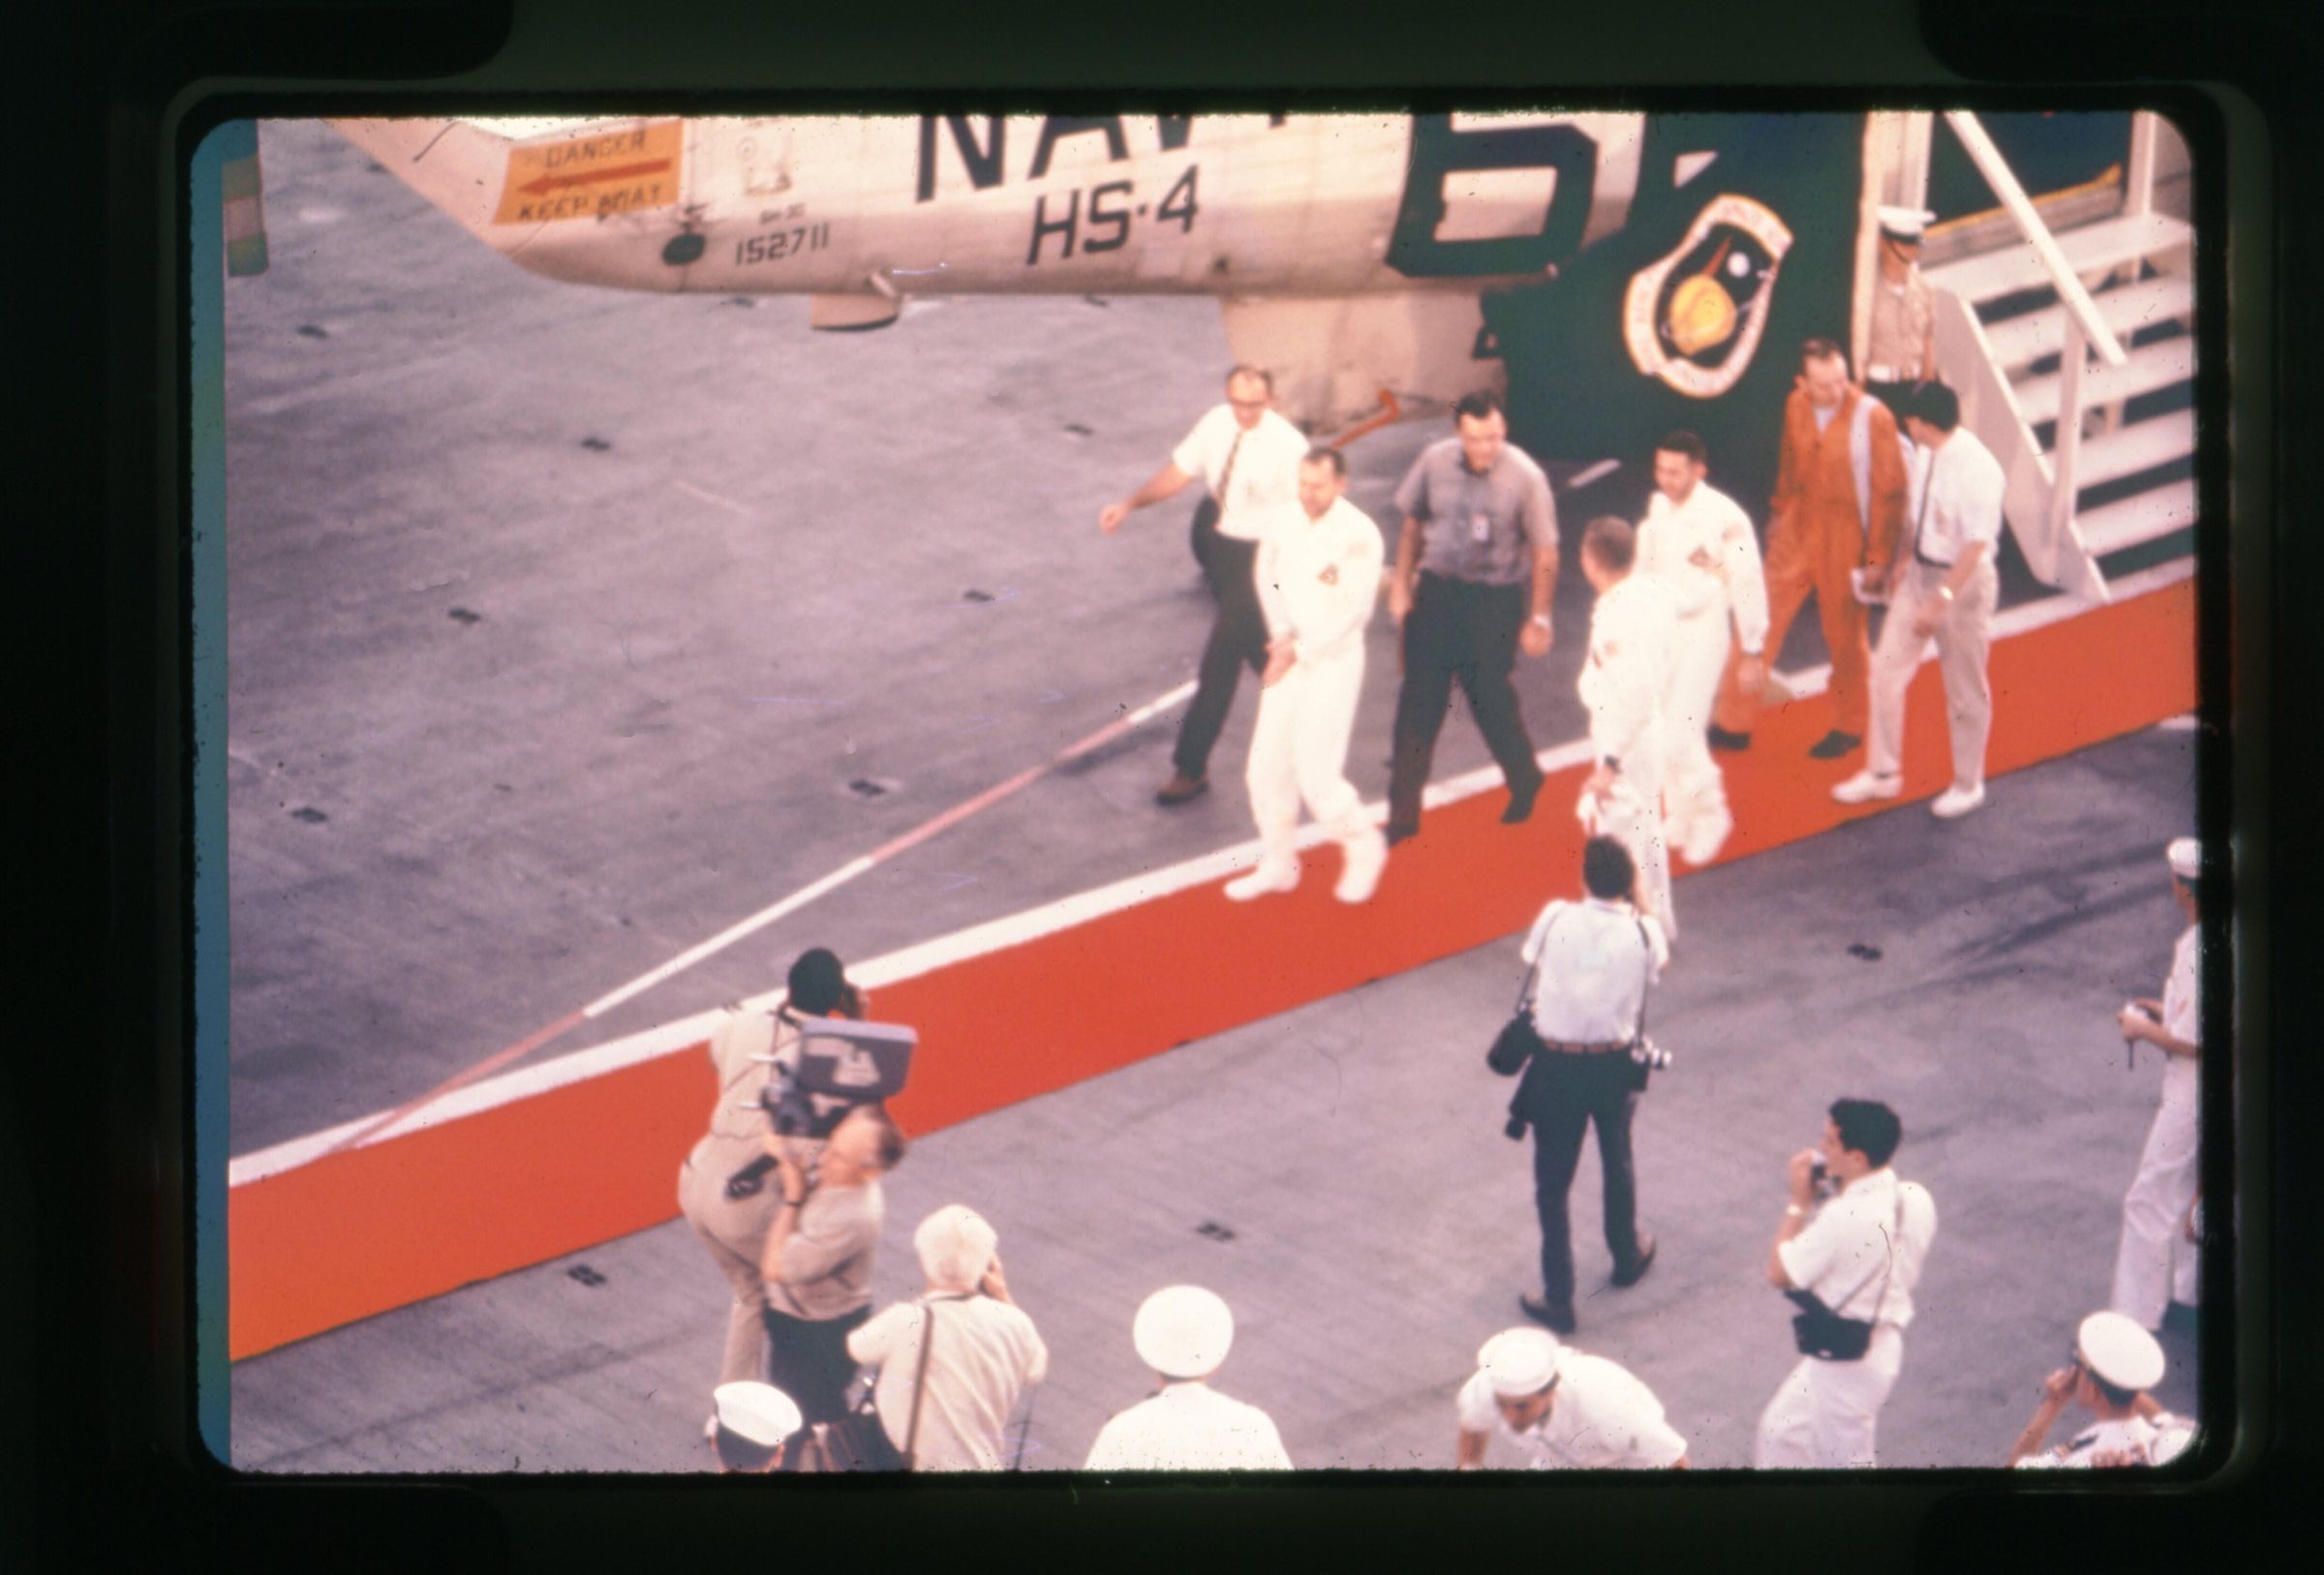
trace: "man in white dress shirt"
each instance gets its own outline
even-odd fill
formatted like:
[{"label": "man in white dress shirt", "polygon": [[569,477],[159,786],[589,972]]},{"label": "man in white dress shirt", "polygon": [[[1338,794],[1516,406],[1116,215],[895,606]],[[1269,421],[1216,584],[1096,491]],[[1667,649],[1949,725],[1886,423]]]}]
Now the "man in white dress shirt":
[{"label": "man in white dress shirt", "polygon": [[1885,582],[1888,609],[1872,663],[1870,737],[1865,769],[1832,788],[1834,800],[1850,804],[1899,796],[1906,691],[1931,639],[1935,640],[1948,711],[1953,783],[1930,805],[1935,816],[1951,820],[1983,804],[1985,754],[1992,712],[1987,667],[1991,622],[1998,594],[1997,551],[2006,477],[1997,460],[1973,434],[1960,426],[1958,398],[1950,387],[1935,382],[1919,385],[1905,401],[1904,427],[1915,449],[1909,471],[1905,535]]},{"label": "man in white dress shirt", "polygon": [[1665,702],[1667,827],[1673,847],[1692,863],[1703,863],[1715,857],[1732,825],[1720,770],[1710,756],[1708,731],[1731,643],[1743,651],[1737,682],[1754,696],[1763,688],[1768,611],[1762,563],[1751,520],[1731,498],[1706,483],[1707,454],[1698,436],[1676,430],[1658,442],[1653,461],[1656,490],[1636,532],[1636,572],[1659,580],[1669,591],[1677,619],[1668,689]]},{"label": "man in white dress shirt", "polygon": [[1227,378],[1226,402],[1206,412],[1160,469],[1132,494],[1100,511],[1100,530],[1111,535],[1133,511],[1177,495],[1200,475],[1219,507],[1214,530],[1196,530],[1197,554],[1219,599],[1217,613],[1201,657],[1197,686],[1174,752],[1174,775],[1155,795],[1163,805],[1182,804],[1208,789],[1207,764],[1236,692],[1242,664],[1262,672],[1267,656],[1267,633],[1254,590],[1253,562],[1260,541],[1275,519],[1294,509],[1298,465],[1308,444],[1299,428],[1271,409],[1271,376],[1262,368],[1238,365]]},{"label": "man in white dress shirt", "polygon": [[[1762,1412],[1754,1448],[1755,1468],[1857,1469],[1874,1467],[1877,1418],[1902,1368],[1903,1331],[1913,1317],[1912,1295],[1937,1227],[1937,1209],[1924,1187],[1898,1179],[1888,1164],[1901,1140],[1901,1123],[1888,1106],[1846,1098],[1832,1104],[1820,1147],[1801,1150],[1789,1163],[1790,1199],[1769,1257],[1767,1277],[1780,1290],[1807,1290],[1838,1317],[1873,1325],[1863,1356],[1850,1361],[1804,1354]],[[1819,1171],[1840,1190],[1818,1209]]]},{"label": "man in white dress shirt", "polygon": [[1677,616],[1668,591],[1660,581],[1636,573],[1636,532],[1627,521],[1604,516],[1587,526],[1581,547],[1581,567],[1597,597],[1592,613],[1588,651],[1576,686],[1587,712],[1595,766],[1576,809],[1587,829],[1622,839],[1638,868],[1637,906],[1657,919],[1667,941],[1676,942],[1663,810],[1667,735],[1663,709],[1670,686]]},{"label": "man in white dress shirt", "polygon": [[2163,997],[2127,1002],[2117,1017],[2125,1042],[2148,1045],[2163,1053],[2161,1099],[2125,1202],[2110,1307],[2149,1330],[2158,1329],[2171,1301],[2190,1306],[2198,1301],[2198,1251],[2183,1230],[2198,1190],[2200,1119],[2199,905],[2201,847],[2195,838],[2182,836],[2166,847],[2173,895],[2188,924],[2176,945]]},{"label": "man in white dress shirt", "polygon": [[1530,1469],[1687,1469],[1686,1439],[1666,1422],[1662,1407],[1646,1385],[1615,1362],[1565,1347],[1546,1331],[1516,1327],[1492,1337],[1479,1351],[1477,1373],[1463,1384],[1457,1398],[1456,1469],[1482,1469],[1488,1441],[1495,1435],[1528,1457]]},{"label": "man in white dress shirt", "polygon": [[1318,447],[1301,462],[1299,474],[1300,514],[1282,521],[1261,544],[1255,569],[1257,591],[1269,637],[1268,660],[1246,778],[1263,849],[1259,867],[1225,887],[1225,895],[1238,901],[1295,889],[1300,876],[1295,837],[1300,803],[1342,844],[1342,874],[1333,894],[1341,902],[1360,903],[1372,896],[1387,858],[1387,844],[1343,770],[1364,669],[1363,635],[1382,575],[1385,546],[1373,521],[1344,498],[1345,462],[1336,450]]},{"label": "man in white dress shirt", "polygon": [[[2167,1465],[2194,1439],[2194,1425],[2164,1410],[2145,1393],[2165,1375],[2165,1354],[2153,1336],[2120,1312],[2099,1312],[2081,1320],[2070,1364],[2048,1375],[2037,1409],[2014,1443],[2007,1462],[2011,1467],[2078,1469]],[[2096,1423],[2065,1443],[2044,1450],[2043,1440],[2070,1399],[2097,1417]]]},{"label": "man in white dress shirt", "polygon": [[1158,1375],[1159,1392],[1111,1418],[1099,1433],[1084,1469],[1093,1471],[1158,1470],[1290,1469],[1292,1465],[1273,1423],[1263,1410],[1217,1393],[1206,1380],[1224,1360],[1235,1334],[1232,1315],[1222,1298],[1203,1287],[1177,1285],[1154,1292],[1142,1305],[1133,1323],[1133,1342],[1142,1360]]}]

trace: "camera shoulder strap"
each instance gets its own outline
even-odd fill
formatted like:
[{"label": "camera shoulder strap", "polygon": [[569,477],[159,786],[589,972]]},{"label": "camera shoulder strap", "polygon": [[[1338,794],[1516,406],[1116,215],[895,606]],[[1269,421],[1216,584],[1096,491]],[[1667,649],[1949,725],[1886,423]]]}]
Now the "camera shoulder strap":
[{"label": "camera shoulder strap", "polygon": [[907,1427],[907,1435],[902,1450],[905,1469],[912,1469],[914,1462],[917,1433],[925,1392],[925,1381],[933,1347],[933,1302],[924,1298],[919,1303],[922,1316],[921,1349],[916,1367],[913,1403]]},{"label": "camera shoulder strap", "polygon": [[1641,944],[1643,968],[1640,984],[1640,997],[1633,1044],[1638,1044],[1644,1040],[1648,1001],[1654,969],[1652,945],[1640,915],[1635,920]]}]

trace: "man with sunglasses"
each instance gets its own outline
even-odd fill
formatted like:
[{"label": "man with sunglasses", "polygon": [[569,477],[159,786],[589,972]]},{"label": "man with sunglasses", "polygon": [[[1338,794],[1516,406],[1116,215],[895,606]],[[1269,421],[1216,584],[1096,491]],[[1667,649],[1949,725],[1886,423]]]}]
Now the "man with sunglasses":
[{"label": "man with sunglasses", "polygon": [[[2040,1404],[2010,1450],[2007,1465],[2019,1468],[2093,1468],[2165,1465],[2192,1442],[2193,1426],[2164,1410],[2146,1393],[2166,1372],[2166,1358],[2156,1340],[2126,1315],[2101,1311],[2083,1318],[2066,1366],[2047,1376]],[[2096,1423],[2065,1443],[2044,1450],[2043,1440],[2070,1399],[2097,1418]]]}]

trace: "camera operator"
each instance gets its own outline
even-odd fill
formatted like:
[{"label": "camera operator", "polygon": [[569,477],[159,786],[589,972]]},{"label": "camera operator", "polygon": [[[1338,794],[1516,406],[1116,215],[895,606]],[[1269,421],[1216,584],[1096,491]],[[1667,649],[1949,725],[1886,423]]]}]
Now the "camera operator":
[{"label": "camera operator", "polygon": [[[1874,1467],[1877,1417],[1901,1370],[1903,1329],[1912,1320],[1911,1297],[1937,1227],[1936,1207],[1924,1187],[1898,1179],[1888,1164],[1901,1141],[1901,1121],[1885,1104],[1845,1098],[1832,1104],[1819,1148],[1803,1149],[1789,1162],[1790,1199],[1769,1256],[1766,1277],[1804,1309],[1793,1327],[1803,1356],[1762,1412],[1753,1456],[1756,1468],[1856,1469]],[[1819,1206],[1827,1183],[1837,1191]]]},{"label": "camera operator", "polygon": [[1538,1040],[1510,1106],[1513,1138],[1533,1128],[1537,1209],[1542,1230],[1542,1296],[1519,1295],[1524,1314],[1563,1336],[1575,1330],[1568,1198],[1585,1129],[1594,1123],[1604,1178],[1604,1225],[1617,1288],[1634,1285],[1648,1271],[1657,1250],[1654,1238],[1637,1231],[1631,1125],[1654,1051],[1643,1036],[1646,996],[1668,954],[1657,921],[1635,910],[1636,866],[1620,840],[1601,834],[1585,844],[1583,865],[1587,901],[1553,900],[1542,911],[1524,944],[1522,957],[1539,970],[1531,1016]]},{"label": "camera operator", "polygon": [[[774,1015],[737,1013],[711,1037],[709,1050],[719,1084],[707,1134],[697,1141],[682,1167],[678,1191],[682,1212],[734,1289],[719,1378],[720,1384],[764,1379],[767,1366],[766,1299],[760,1262],[780,1198],[762,1142],[770,1125],[762,1106],[780,1063],[796,1064],[803,1016],[862,1016],[862,1001],[837,955],[819,947],[803,954],[789,969],[787,1003]],[[716,1415],[705,1426],[705,1438],[716,1437]],[[802,1163],[810,1163],[811,1154],[793,1146]]]},{"label": "camera operator", "polygon": [[[2125,1314],[2100,1311],[2082,1319],[2067,1366],[2050,1374],[2043,1385],[2041,1403],[2010,1450],[2007,1465],[2025,1468],[2081,1468],[2165,1465],[2192,1440],[2193,1427],[2163,1409],[2144,1392],[2162,1378],[2167,1362],[2156,1339]],[[2070,1399],[2097,1417],[2097,1424],[2054,1449],[2042,1450],[2042,1441]]]},{"label": "camera operator", "polygon": [[761,1269],[766,1287],[770,1378],[796,1401],[806,1426],[837,1420],[845,1412],[845,1390],[855,1372],[846,1338],[870,1317],[872,1266],[885,1210],[878,1178],[900,1162],[906,1144],[880,1106],[868,1103],[850,1109],[833,1131],[811,1174],[790,1155],[789,1138],[770,1133],[761,1140],[780,1176],[779,1206],[762,1251]]},{"label": "camera operator", "polygon": [[978,1213],[955,1203],[935,1210],[918,1227],[913,1241],[928,1287],[923,1296],[888,1307],[846,1339],[850,1358],[879,1371],[873,1397],[883,1429],[914,1471],[1002,1469],[1002,1437],[1020,1394],[1047,1375],[1048,1351],[1029,1317],[1013,1303],[996,1251],[997,1233]]}]

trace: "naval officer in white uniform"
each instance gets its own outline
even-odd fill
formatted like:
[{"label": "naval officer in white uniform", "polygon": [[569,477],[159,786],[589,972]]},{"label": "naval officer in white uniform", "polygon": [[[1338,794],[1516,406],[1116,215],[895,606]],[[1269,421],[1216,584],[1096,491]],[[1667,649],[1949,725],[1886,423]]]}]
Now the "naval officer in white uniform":
[{"label": "naval officer in white uniform", "polygon": [[2126,1041],[2148,1045],[2163,1053],[2161,1100],[2125,1202],[2110,1306],[2149,1330],[2159,1328],[2170,1301],[2194,1306],[2198,1297],[2198,1249],[2181,1233],[2199,1186],[2200,1069],[2198,886],[2201,849],[2195,838],[2182,836],[2165,849],[2173,894],[2189,924],[2177,942],[2162,1000],[2136,1000],[2124,1006],[2117,1020]]},{"label": "naval officer in white uniform", "polygon": [[1342,902],[1359,903],[1372,896],[1387,858],[1386,838],[1362,809],[1360,796],[1345,774],[1345,759],[1364,670],[1363,629],[1377,596],[1384,560],[1383,538],[1372,520],[1344,498],[1345,463],[1338,451],[1318,447],[1299,465],[1298,512],[1280,516],[1260,546],[1253,573],[1269,641],[1259,713],[1245,775],[1263,848],[1258,868],[1226,886],[1225,895],[1238,901],[1295,889],[1300,876],[1295,838],[1300,803],[1342,844],[1344,863],[1333,894]]},{"label": "naval officer in white uniform", "polygon": [[[2044,1380],[2041,1403],[2012,1447],[2007,1464],[2019,1468],[2091,1468],[2165,1465],[2177,1457],[2194,1438],[2195,1426],[2162,1409],[2145,1392],[2161,1379],[2167,1367],[2164,1353],[2153,1336],[2122,1313],[2102,1312],[2088,1316],[2079,1325],[2072,1362]],[[2070,1399],[2098,1417],[2095,1424],[2064,1443],[2045,1450],[2042,1441]]]},{"label": "naval officer in white uniform", "polygon": [[1140,1357],[1159,1377],[1159,1392],[1111,1418],[1099,1433],[1084,1469],[1093,1471],[1160,1470],[1289,1469],[1292,1464],[1270,1418],[1261,1409],[1219,1394],[1205,1381],[1223,1361],[1234,1337],[1234,1318],[1222,1298],[1203,1287],[1177,1285],[1154,1292],[1141,1306],[1133,1324],[1133,1342]]},{"label": "naval officer in white uniform", "polygon": [[1530,1469],[1684,1469],[1688,1466],[1686,1439],[1666,1422],[1662,1406],[1646,1385],[1615,1362],[1565,1347],[1545,1330],[1519,1327],[1493,1336],[1479,1351],[1477,1372],[1464,1384],[1457,1397],[1456,1469],[1482,1469],[1488,1440],[1496,1434],[1527,1457]]},{"label": "naval officer in white uniform", "polygon": [[1622,840],[1637,868],[1637,906],[1658,921],[1666,940],[1675,943],[1678,932],[1672,909],[1663,813],[1666,738],[1663,709],[1670,684],[1677,614],[1665,585],[1635,572],[1636,532],[1626,520],[1602,516],[1584,531],[1580,557],[1583,573],[1597,594],[1591,621],[1588,652],[1576,686],[1587,712],[1595,766],[1576,809],[1586,828]]},{"label": "naval officer in white uniform", "polygon": [[1732,639],[1743,652],[1737,680],[1744,692],[1757,695],[1764,684],[1768,609],[1762,562],[1751,521],[1734,500],[1706,483],[1707,455],[1698,436],[1676,430],[1659,441],[1654,456],[1655,490],[1636,533],[1636,572],[1658,580],[1669,591],[1677,619],[1668,691],[1665,703],[1668,823],[1672,845],[1692,864],[1714,859],[1732,825],[1720,770],[1710,756],[1707,731]]}]

